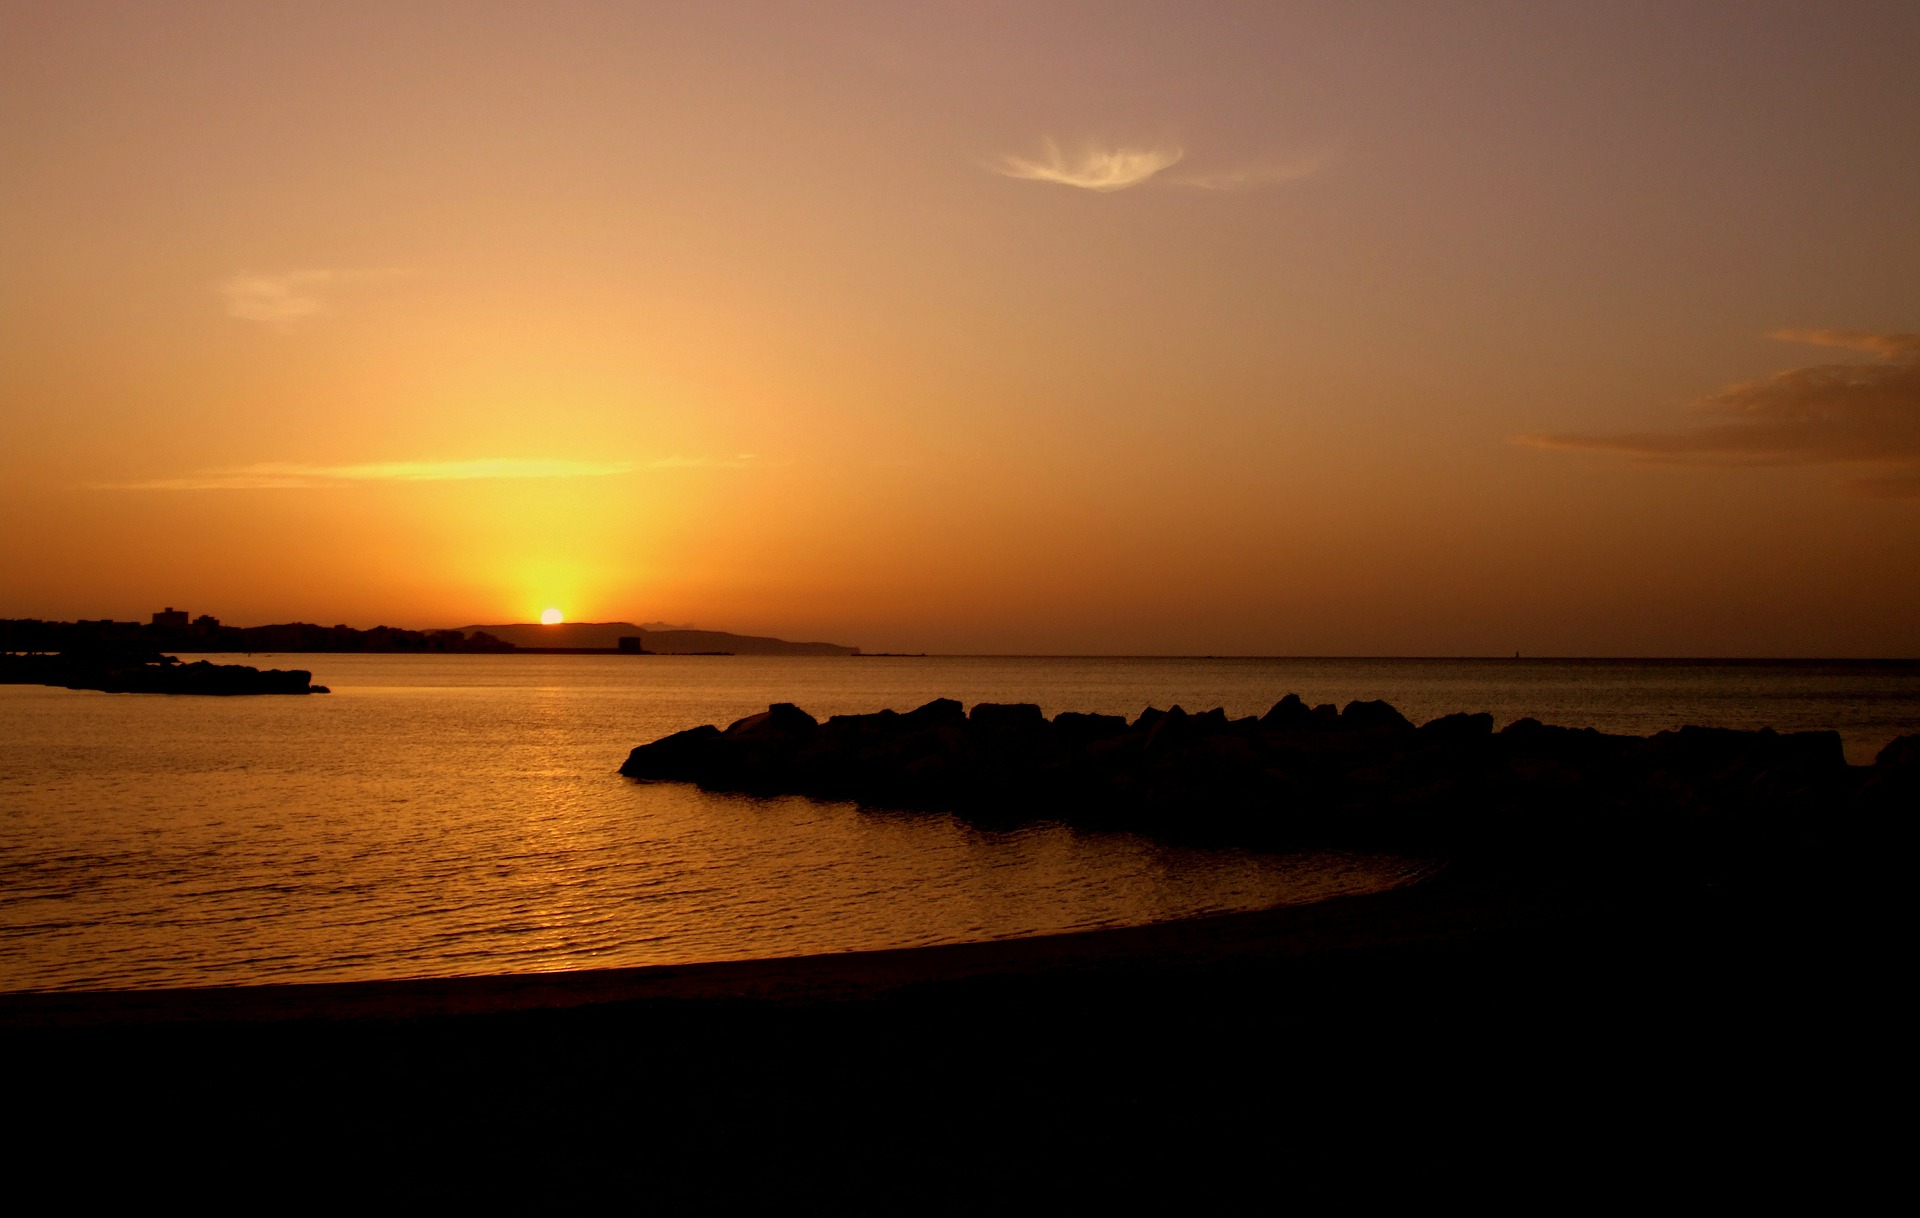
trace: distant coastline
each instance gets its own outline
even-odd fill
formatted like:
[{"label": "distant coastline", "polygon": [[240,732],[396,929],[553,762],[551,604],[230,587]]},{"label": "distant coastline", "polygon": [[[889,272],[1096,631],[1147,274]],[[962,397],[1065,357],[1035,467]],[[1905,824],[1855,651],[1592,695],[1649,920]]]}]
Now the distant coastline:
[{"label": "distant coastline", "polygon": [[826,642],[794,642],[778,638],[687,628],[651,628],[624,621],[562,623],[551,625],[526,623],[464,626],[457,629],[470,637],[484,637],[498,640],[518,650],[609,652],[632,649],[623,645],[623,640],[638,640],[637,646],[647,653],[661,655],[848,656],[861,654],[861,648]]},{"label": "distant coastline", "polygon": [[417,630],[380,625],[365,631],[341,624],[326,626],[301,622],[242,627],[170,607],[154,613],[150,621],[0,619],[0,654],[307,653],[736,655],[776,656],[783,655],[849,656],[861,654],[859,648],[824,642],[791,642],[777,638],[688,629],[650,629],[628,622],[541,624],[527,623]]}]

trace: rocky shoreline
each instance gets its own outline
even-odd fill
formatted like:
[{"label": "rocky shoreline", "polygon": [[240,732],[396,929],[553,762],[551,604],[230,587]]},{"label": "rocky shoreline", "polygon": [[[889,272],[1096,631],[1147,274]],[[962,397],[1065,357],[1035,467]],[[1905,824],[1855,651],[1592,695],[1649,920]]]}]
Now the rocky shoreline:
[{"label": "rocky shoreline", "polygon": [[1884,748],[1873,766],[1848,766],[1839,733],[1752,731],[1690,726],[1641,738],[1520,720],[1495,731],[1491,714],[1453,714],[1416,726],[1385,701],[1312,706],[1289,694],[1262,716],[1230,719],[1223,710],[1148,709],[1136,718],[1064,712],[1047,719],[1036,705],[934,701],[909,712],[835,716],[822,722],[787,702],[729,725],[697,727],[633,749],[619,772],[634,779],[694,782],[710,789],[807,796],[1007,818],[1035,817],[1253,846],[1316,845],[1458,853],[1542,846],[1608,847],[1650,841],[1694,857],[1738,851],[1758,837],[1814,826],[1839,832],[1920,798],[1920,736],[1904,736]]}]

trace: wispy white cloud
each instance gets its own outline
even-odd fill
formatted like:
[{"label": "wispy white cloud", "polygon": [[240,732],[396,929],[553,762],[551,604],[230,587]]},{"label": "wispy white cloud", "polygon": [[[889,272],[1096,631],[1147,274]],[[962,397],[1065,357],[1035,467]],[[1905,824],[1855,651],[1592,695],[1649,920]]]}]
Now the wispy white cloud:
[{"label": "wispy white cloud", "polygon": [[283,330],[290,329],[302,322],[330,311],[328,292],[344,284],[404,275],[406,270],[388,269],[301,270],[271,274],[243,271],[217,284],[229,316]]},{"label": "wispy white cloud", "polygon": [[1766,378],[1734,384],[1695,401],[1690,409],[1712,421],[1672,431],[1613,433],[1563,433],[1519,437],[1518,442],[1538,447],[1594,451],[1641,459],[1697,464],[1882,466],[1883,472],[1850,480],[1849,487],[1864,494],[1920,499],[1920,334],[1821,330],[1782,330],[1770,335],[1776,339],[1878,354],[1888,362],[1873,364],[1828,364],[1789,369]]},{"label": "wispy white cloud", "polygon": [[183,477],[94,485],[96,489],[172,491],[250,489],[309,489],[381,482],[426,482],[464,480],[596,477],[628,473],[637,468],[634,463],[511,459],[477,459],[456,461],[387,462],[337,465],[317,465],[272,462],[204,471]]},{"label": "wispy white cloud", "polygon": [[1217,169],[1190,169],[1175,175],[1162,172],[1183,160],[1185,151],[1174,144],[1115,148],[1090,143],[1071,156],[1048,138],[1041,158],[1029,158],[1008,153],[987,166],[995,172],[1018,179],[1040,181],[1104,192],[1116,191],[1149,183],[1217,192],[1239,192],[1271,187],[1312,177],[1322,171],[1333,159],[1329,153],[1317,152],[1286,156],[1266,156]]},{"label": "wispy white cloud", "polygon": [[992,170],[1012,178],[1053,183],[1102,192],[1117,191],[1142,184],[1181,159],[1184,153],[1177,147],[1106,147],[1090,144],[1069,156],[1050,138],[1044,142],[1044,156],[1034,159],[1009,154],[990,164]]},{"label": "wispy white cloud", "polygon": [[1229,192],[1255,190],[1307,179],[1321,172],[1333,159],[1328,153],[1315,153],[1286,158],[1273,157],[1257,159],[1216,171],[1184,173],[1163,179],[1168,184],[1212,191]]}]

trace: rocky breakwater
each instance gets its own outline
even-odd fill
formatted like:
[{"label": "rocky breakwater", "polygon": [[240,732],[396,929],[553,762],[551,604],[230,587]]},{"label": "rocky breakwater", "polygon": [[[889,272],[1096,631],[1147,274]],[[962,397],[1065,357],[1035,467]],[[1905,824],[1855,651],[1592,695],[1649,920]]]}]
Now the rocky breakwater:
[{"label": "rocky breakwater", "polygon": [[1262,716],[1230,719],[1224,711],[1145,710],[1137,719],[1067,712],[1047,719],[1035,705],[933,701],[913,711],[831,717],[824,722],[785,702],[728,726],[694,728],[633,749],[620,772],[635,779],[695,782],[709,789],[854,800],[894,807],[940,809],[1004,819],[1034,817],[1258,846],[1317,845],[1456,852],[1464,847],[1548,845],[1593,849],[1656,837],[1720,853],[1815,822],[1834,831],[1920,804],[1920,736],[1901,737],[1870,767],[1850,767],[1837,732],[1784,733],[1689,727],[1641,738],[1518,720],[1496,731],[1491,714],[1453,714],[1417,726],[1384,701],[1312,706],[1289,694]]},{"label": "rocky breakwater", "polygon": [[152,693],[229,696],[246,695],[300,695],[330,692],[327,686],[313,684],[310,670],[263,670],[249,666],[215,664],[204,661],[183,663],[174,657],[105,656],[78,654],[38,654],[0,656],[0,683],[37,684],[116,693]]}]

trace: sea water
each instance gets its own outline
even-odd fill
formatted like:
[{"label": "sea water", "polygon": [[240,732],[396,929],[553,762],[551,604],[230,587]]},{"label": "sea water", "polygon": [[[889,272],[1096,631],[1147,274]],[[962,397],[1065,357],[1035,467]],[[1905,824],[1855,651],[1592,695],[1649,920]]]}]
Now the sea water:
[{"label": "sea water", "polygon": [[0,685],[0,990],[138,988],[525,972],[762,957],[1002,938],[1305,902],[1396,886],[1422,874],[1429,861],[1325,852],[1280,854],[1187,847],[1044,822],[1009,827],[798,798],[752,798],[624,779],[615,772],[630,747],[700,723],[722,724],[783,700],[820,716],[911,708],[937,696],[1134,716],[1148,705],[1259,714],[1288,691],[1313,703],[1385,698],[1416,721],[1460,710],[1641,734],[1686,724],[1840,730],[1851,760],[1863,764],[1893,736],[1920,730],[1920,666],[1910,664],[1020,658],[262,655],[228,660],[309,670],[334,693],[312,697],[192,698]]}]

